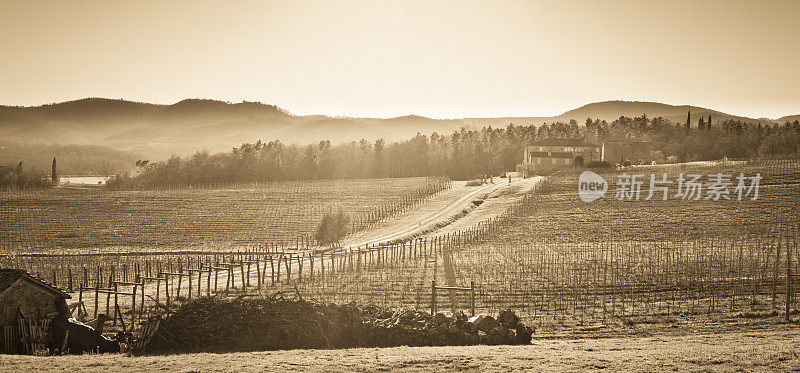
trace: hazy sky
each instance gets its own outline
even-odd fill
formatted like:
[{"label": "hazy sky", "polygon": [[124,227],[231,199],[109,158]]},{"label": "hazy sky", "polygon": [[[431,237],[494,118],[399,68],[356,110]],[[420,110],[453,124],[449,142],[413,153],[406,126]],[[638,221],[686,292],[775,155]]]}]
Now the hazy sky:
[{"label": "hazy sky", "polygon": [[414,113],[432,117],[549,116],[595,101],[621,99],[698,105],[750,117],[776,117],[800,113],[800,1],[596,1],[151,1],[0,1],[0,104],[31,105],[88,97],[105,97],[171,104],[185,98],[212,98],[231,101],[251,100],[275,104],[294,113],[389,117]]}]

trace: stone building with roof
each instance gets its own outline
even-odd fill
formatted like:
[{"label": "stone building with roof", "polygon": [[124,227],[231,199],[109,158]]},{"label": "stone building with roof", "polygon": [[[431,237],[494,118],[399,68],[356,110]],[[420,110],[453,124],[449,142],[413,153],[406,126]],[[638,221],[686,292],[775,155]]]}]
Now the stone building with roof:
[{"label": "stone building with roof", "polygon": [[582,166],[591,162],[600,160],[602,146],[587,142],[583,139],[561,138],[547,138],[531,143],[524,148],[524,153],[523,164],[528,168],[538,171],[551,171],[558,168],[574,166]]},{"label": "stone building with roof", "polygon": [[0,268],[0,333],[2,337],[0,345],[0,352],[12,353],[17,352],[25,352],[18,346],[20,331],[20,327],[24,322],[26,328],[42,328],[42,333],[47,333],[40,342],[47,348],[50,344],[54,345],[63,338],[63,332],[53,333],[49,328],[52,320],[69,318],[69,311],[65,300],[71,297],[60,289],[32,276],[25,271],[18,269]]}]

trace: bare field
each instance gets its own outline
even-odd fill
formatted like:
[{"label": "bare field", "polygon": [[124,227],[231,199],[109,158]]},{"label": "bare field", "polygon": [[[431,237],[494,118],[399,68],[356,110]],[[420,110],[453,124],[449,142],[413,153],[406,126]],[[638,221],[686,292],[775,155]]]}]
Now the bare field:
[{"label": "bare field", "polygon": [[112,191],[94,188],[61,188],[43,191],[0,192],[0,235],[1,249],[8,253],[33,252],[37,253],[118,250],[134,251],[151,249],[168,250],[205,247],[209,250],[234,243],[270,243],[285,242],[294,245],[298,239],[309,240],[325,211],[341,209],[351,216],[352,230],[361,230],[418,202],[448,186],[444,181],[426,178],[399,178],[395,179],[378,179],[255,183],[206,188],[190,188],[137,191]]},{"label": "bare field", "polygon": [[604,370],[634,372],[676,371],[800,371],[800,330],[794,326],[780,326],[771,329],[755,331],[741,330],[700,334],[621,338],[536,340],[529,346],[410,347],[332,350],[297,350],[266,352],[215,354],[191,354],[133,357],[116,354],[48,357],[0,355],[0,371],[8,372],[29,371],[167,371],[182,372],[309,371],[416,371],[420,372],[471,371],[585,371]]},{"label": "bare field", "polygon": [[[696,164],[656,166],[631,168],[619,171],[597,171],[610,183],[616,183],[618,176],[624,173],[644,175],[640,200],[616,200],[614,187],[608,190],[605,198],[589,203],[580,202],[577,193],[579,171],[567,172],[548,177],[534,197],[535,212],[517,217],[505,227],[503,238],[508,243],[520,244],[540,242],[581,242],[602,240],[639,241],[688,240],[718,237],[740,237],[767,232],[779,225],[794,225],[800,218],[800,183],[800,167],[778,168],[764,165],[700,163]],[[699,200],[685,200],[674,196],[677,191],[676,180],[680,173],[703,175],[702,181],[706,183],[708,174],[725,173],[734,177],[729,200],[706,200],[706,185]],[[735,176],[742,172],[749,177],[761,172],[762,177],[758,199],[753,201],[747,198],[739,202],[733,193],[736,183]],[[664,172],[673,183],[670,187],[668,200],[663,201],[661,192],[656,192],[651,200],[647,200],[651,172],[659,179]]]}]

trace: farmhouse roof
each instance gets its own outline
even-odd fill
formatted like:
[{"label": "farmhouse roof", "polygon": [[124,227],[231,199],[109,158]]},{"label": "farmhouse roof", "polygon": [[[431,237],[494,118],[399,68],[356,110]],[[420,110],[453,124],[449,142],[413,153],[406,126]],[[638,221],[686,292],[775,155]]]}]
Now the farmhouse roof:
[{"label": "farmhouse roof", "polygon": [[607,139],[602,141],[605,143],[610,142],[630,143],[652,143],[652,141],[650,140],[642,140],[622,139]]},{"label": "farmhouse roof", "polygon": [[60,289],[46,282],[32,276],[25,271],[20,269],[4,268],[0,268],[0,295],[20,279],[24,279],[36,285],[41,287],[50,292],[54,293],[67,299],[71,298],[70,296]]},{"label": "farmhouse roof", "polygon": [[571,146],[594,147],[599,147],[599,145],[587,142],[583,139],[569,138],[546,138],[534,142],[530,145],[539,146]]},{"label": "farmhouse roof", "polygon": [[569,152],[549,152],[537,151],[528,152],[531,157],[558,158],[571,158],[573,157],[573,153]]}]

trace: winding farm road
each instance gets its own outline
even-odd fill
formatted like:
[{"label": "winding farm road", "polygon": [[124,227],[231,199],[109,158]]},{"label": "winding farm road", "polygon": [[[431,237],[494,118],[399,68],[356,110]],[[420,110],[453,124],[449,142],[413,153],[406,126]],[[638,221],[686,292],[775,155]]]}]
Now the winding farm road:
[{"label": "winding farm road", "polygon": [[425,217],[417,224],[401,228],[396,232],[353,244],[348,244],[345,248],[356,248],[368,245],[372,245],[391,242],[392,241],[405,238],[410,235],[429,229],[442,222],[442,219],[445,218],[464,203],[473,200],[478,194],[499,188],[499,184],[488,184],[479,187],[469,192],[443,209],[433,213]]}]

